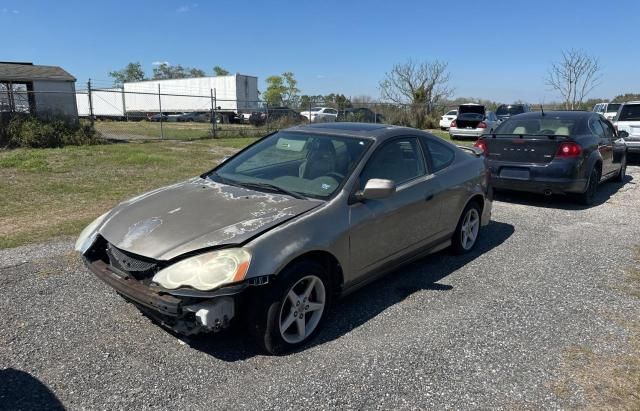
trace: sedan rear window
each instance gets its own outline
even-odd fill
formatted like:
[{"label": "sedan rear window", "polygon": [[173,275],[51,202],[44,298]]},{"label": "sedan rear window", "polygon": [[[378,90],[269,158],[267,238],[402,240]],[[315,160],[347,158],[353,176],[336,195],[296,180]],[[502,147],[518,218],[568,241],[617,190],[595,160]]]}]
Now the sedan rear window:
[{"label": "sedan rear window", "polygon": [[576,121],[571,119],[551,118],[525,119],[511,118],[500,125],[495,131],[496,134],[533,135],[559,135],[568,136],[572,135],[575,129]]},{"label": "sedan rear window", "polygon": [[607,112],[617,112],[621,104],[610,103],[612,104],[608,104],[606,111]]},{"label": "sedan rear window", "polygon": [[497,109],[496,114],[500,116],[507,115],[514,115],[524,113],[524,107],[521,105],[512,105],[510,106],[506,105],[502,105]]},{"label": "sedan rear window", "polygon": [[625,104],[620,111],[617,117],[616,121],[640,121],[640,104]]}]

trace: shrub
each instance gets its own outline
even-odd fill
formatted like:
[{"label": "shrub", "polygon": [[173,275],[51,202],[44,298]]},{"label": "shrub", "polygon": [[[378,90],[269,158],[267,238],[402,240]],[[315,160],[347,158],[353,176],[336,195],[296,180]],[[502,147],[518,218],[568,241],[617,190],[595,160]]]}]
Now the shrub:
[{"label": "shrub", "polygon": [[61,147],[67,145],[77,145],[98,144],[97,134],[93,126],[89,124],[81,124],[75,121],[70,121],[62,119],[43,120],[33,116],[19,114],[15,114],[10,117],[5,116],[0,119],[0,146],[11,148],[26,147],[35,148],[46,148]]}]

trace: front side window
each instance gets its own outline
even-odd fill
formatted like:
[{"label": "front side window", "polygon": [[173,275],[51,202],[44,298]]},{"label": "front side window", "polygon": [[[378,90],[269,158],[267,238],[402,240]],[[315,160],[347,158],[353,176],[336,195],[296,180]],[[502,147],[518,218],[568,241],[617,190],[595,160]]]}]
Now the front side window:
[{"label": "front side window", "polygon": [[605,132],[599,120],[594,118],[590,118],[592,119],[589,119],[589,127],[592,132],[597,136],[601,138],[605,138]]},{"label": "front side window", "polygon": [[375,178],[392,180],[396,185],[400,185],[418,177],[425,175],[425,168],[424,159],[418,143],[417,139],[413,137],[406,137],[397,139],[386,143],[377,149],[368,161],[360,177],[360,187],[364,187],[368,180]]},{"label": "front side window", "polygon": [[353,138],[337,136],[319,135],[282,131],[266,138],[225,162],[208,176],[215,181],[253,188],[262,188],[268,191],[281,190],[307,197],[328,198],[333,195],[351,173],[358,162],[371,143],[368,139]]}]

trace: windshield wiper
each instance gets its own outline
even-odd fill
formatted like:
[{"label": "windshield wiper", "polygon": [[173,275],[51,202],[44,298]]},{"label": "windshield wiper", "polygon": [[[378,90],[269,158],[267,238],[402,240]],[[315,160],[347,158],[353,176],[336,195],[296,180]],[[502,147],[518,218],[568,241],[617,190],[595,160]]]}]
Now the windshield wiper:
[{"label": "windshield wiper", "polygon": [[237,185],[244,186],[242,187],[257,188],[266,189],[280,193],[288,195],[297,199],[307,199],[306,197],[299,193],[285,189],[281,187],[269,183],[257,182],[233,182]]}]

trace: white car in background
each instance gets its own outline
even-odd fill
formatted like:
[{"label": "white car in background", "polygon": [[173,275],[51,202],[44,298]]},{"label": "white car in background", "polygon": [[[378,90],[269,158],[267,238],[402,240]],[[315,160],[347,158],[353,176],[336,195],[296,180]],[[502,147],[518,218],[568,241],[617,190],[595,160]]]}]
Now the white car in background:
[{"label": "white car in background", "polygon": [[633,153],[640,153],[640,101],[634,101],[630,102],[622,103],[613,121],[614,126],[617,130],[619,137],[623,138],[626,144],[628,152]]},{"label": "white car in background", "polygon": [[301,111],[300,114],[305,117],[313,123],[328,122],[335,122],[339,112],[335,109],[327,107],[314,107],[309,110],[305,111]]},{"label": "white car in background", "polygon": [[608,120],[612,121],[622,103],[599,103],[594,106],[592,111],[597,112],[604,116]]},{"label": "white car in background", "polygon": [[451,122],[456,118],[458,114],[458,110],[451,110],[442,116],[441,115],[441,119],[439,122],[439,126],[442,130],[446,130],[449,129]]},{"label": "white car in background", "polygon": [[491,111],[486,111],[485,105],[470,103],[459,105],[458,111],[458,115],[455,120],[450,123],[449,133],[452,139],[463,138],[471,138],[476,139],[485,134],[491,134],[500,123],[495,113]]}]

